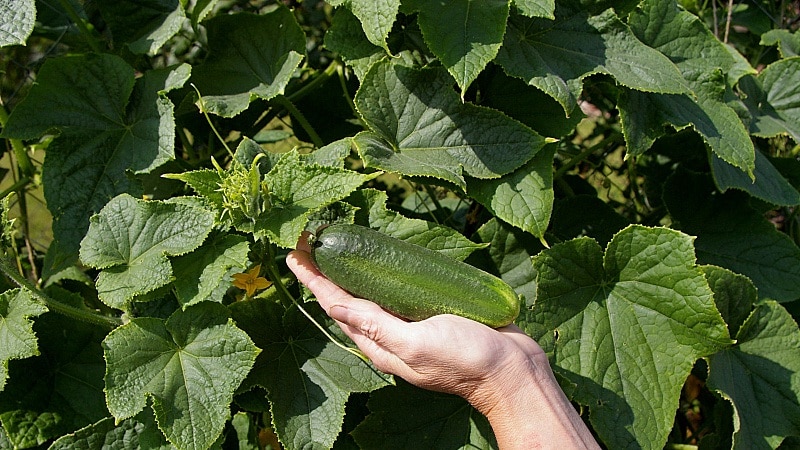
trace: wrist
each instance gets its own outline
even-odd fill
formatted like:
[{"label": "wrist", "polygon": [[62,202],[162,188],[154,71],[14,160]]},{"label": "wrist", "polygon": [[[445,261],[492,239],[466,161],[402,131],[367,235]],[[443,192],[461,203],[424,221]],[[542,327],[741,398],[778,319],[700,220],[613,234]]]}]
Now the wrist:
[{"label": "wrist", "polygon": [[548,448],[559,449],[582,448],[598,448],[595,440],[581,418],[559,386],[544,353],[536,355],[526,355],[526,361],[512,365],[516,369],[504,371],[502,377],[488,382],[478,388],[467,399],[475,408],[487,417],[494,432],[501,450],[514,449]]}]

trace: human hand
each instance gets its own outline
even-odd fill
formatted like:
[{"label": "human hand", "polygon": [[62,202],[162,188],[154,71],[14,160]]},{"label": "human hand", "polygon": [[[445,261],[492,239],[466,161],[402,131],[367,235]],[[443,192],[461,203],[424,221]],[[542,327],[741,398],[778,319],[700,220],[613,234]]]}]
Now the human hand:
[{"label": "human hand", "polygon": [[454,394],[464,398],[489,419],[501,448],[533,448],[530,444],[548,444],[555,448],[586,448],[596,444],[580,418],[556,382],[545,354],[537,343],[514,325],[494,329],[469,319],[453,315],[439,315],[417,322],[409,322],[393,315],[372,302],[354,297],[321,274],[312,262],[307,234],[300,237],[296,250],[289,253],[286,263],[301,282],[310,289],[324,309],[379,370],[396,375],[415,385],[426,389]]}]

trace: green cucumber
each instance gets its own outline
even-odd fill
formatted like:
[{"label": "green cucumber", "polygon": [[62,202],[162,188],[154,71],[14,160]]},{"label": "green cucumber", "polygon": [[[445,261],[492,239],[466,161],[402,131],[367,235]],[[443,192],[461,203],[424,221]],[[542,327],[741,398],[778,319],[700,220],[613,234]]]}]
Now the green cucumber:
[{"label": "green cucumber", "polygon": [[355,296],[366,299],[401,317],[415,321],[441,314],[456,314],[496,328],[510,324],[519,315],[521,298],[507,283],[493,275],[436,251],[398,239],[360,225],[335,224],[319,229],[311,244],[311,254],[315,265],[326,277]]}]

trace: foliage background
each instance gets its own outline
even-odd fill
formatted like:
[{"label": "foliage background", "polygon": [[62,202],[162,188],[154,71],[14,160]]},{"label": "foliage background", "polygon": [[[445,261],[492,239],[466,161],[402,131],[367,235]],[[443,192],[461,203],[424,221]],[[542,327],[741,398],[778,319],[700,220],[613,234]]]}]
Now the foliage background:
[{"label": "foliage background", "polygon": [[547,350],[562,387],[606,448],[794,448],[800,444],[800,225],[800,145],[800,3],[786,0],[711,1],[387,0],[284,1],[188,0],[0,0],[3,249],[0,303],[0,448],[494,448],[494,438],[486,420],[459,398],[423,391],[379,372],[345,349],[347,341],[287,272],[282,260],[302,232],[333,221],[356,222],[446,253],[499,275],[527,299],[517,323]]}]

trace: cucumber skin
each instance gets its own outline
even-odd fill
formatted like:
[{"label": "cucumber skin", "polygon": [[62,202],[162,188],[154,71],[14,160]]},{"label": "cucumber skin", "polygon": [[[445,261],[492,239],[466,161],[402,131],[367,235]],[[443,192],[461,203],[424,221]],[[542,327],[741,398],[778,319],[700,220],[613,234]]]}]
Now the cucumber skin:
[{"label": "cucumber skin", "polygon": [[355,296],[367,299],[404,318],[416,321],[440,314],[456,314],[496,328],[510,324],[519,315],[521,298],[508,284],[493,275],[436,251],[407,242],[359,225],[335,224],[320,229],[310,246],[313,263],[329,279]]}]

